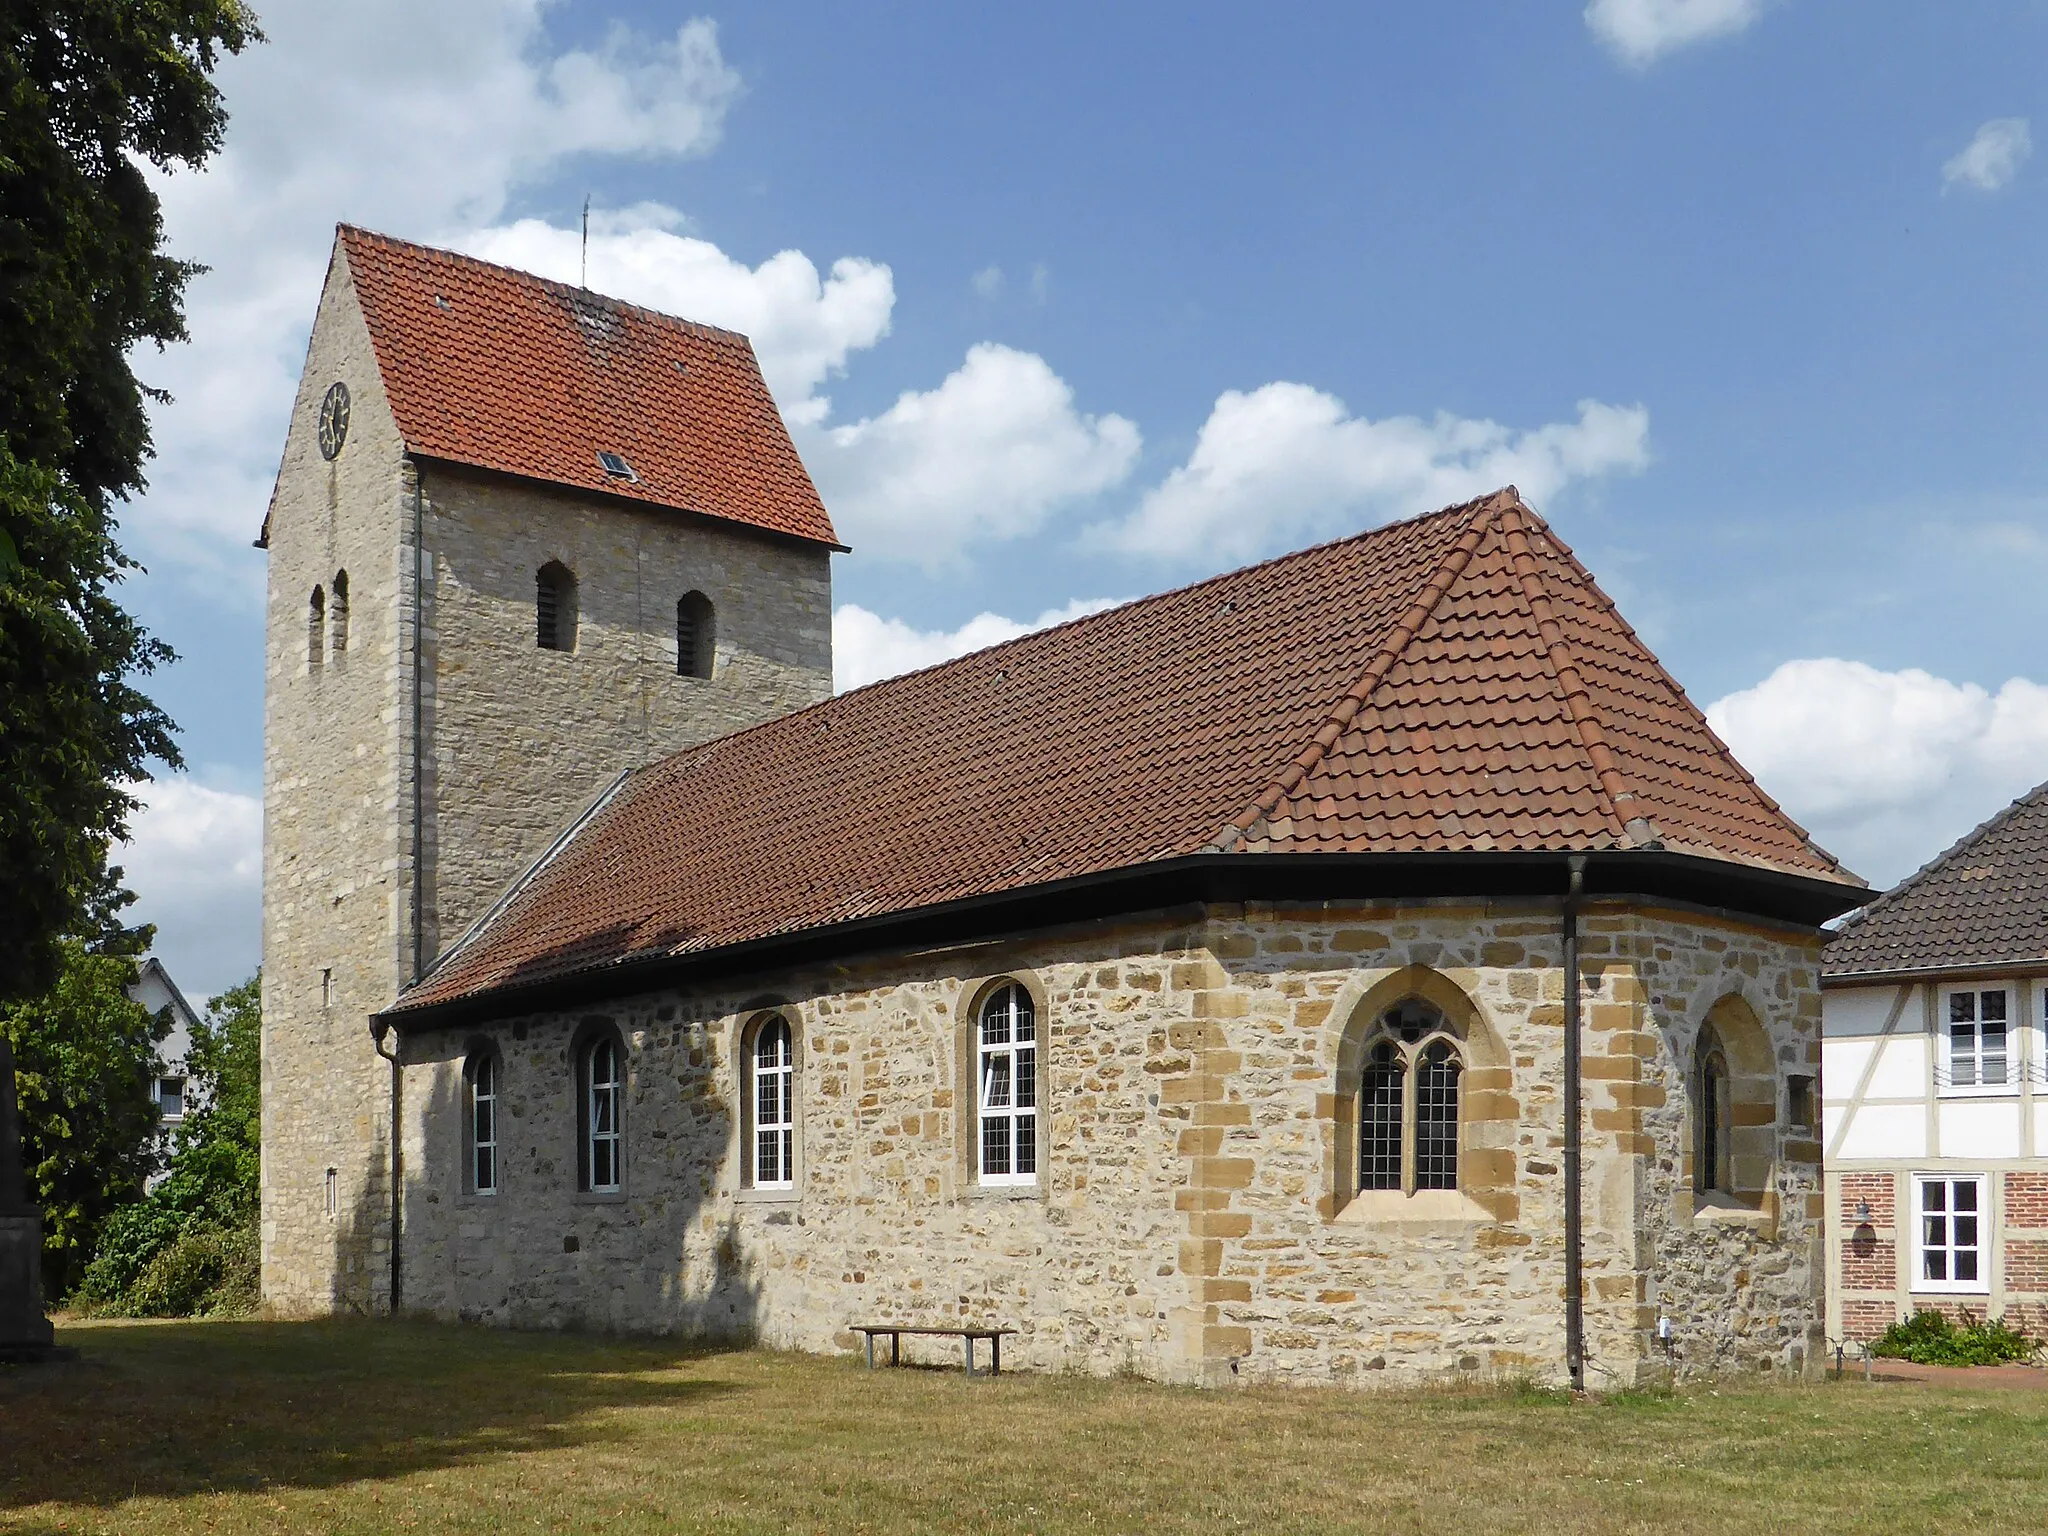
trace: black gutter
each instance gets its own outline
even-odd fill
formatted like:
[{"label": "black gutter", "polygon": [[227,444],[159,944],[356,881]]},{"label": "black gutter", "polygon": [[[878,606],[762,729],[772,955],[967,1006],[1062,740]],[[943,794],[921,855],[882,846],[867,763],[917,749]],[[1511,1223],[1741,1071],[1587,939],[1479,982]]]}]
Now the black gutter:
[{"label": "black gutter", "polygon": [[1569,860],[1583,857],[1585,899],[1664,900],[1742,921],[1767,921],[1806,931],[1868,899],[1864,887],[1664,850],[1609,850],[1592,852],[1373,854],[1196,854],[791,932],[690,953],[644,955],[525,982],[514,977],[474,995],[408,1007],[403,998],[377,1017],[404,1031],[440,1028],[711,980],[895,949],[923,950],[974,939],[1198,904],[1428,898],[1524,898],[1553,903],[1568,881]]},{"label": "black gutter", "polygon": [[1569,884],[1562,906],[1562,961],[1565,1008],[1563,1120],[1563,1172],[1565,1354],[1571,1390],[1581,1393],[1585,1391],[1583,1308],[1581,986],[1578,918],[1584,891],[1585,858],[1575,856],[1568,861]]},{"label": "black gutter", "polygon": [[2020,976],[2037,973],[2048,967],[2048,954],[2031,958],[1956,962],[1856,971],[1836,971],[1823,968],[1819,984],[1823,989],[1917,980],[1948,980],[1980,976],[1988,978]]}]

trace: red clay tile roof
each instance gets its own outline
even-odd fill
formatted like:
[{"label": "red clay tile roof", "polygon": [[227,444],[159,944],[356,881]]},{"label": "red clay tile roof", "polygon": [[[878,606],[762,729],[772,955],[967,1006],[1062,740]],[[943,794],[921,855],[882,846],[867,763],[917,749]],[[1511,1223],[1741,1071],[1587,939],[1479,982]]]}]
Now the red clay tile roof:
[{"label": "red clay tile roof", "polygon": [[1589,851],[1653,846],[1858,887],[1756,786],[1566,548],[1511,488],[1488,498],[1218,577],[879,683],[643,768],[495,916],[398,1002],[396,1012],[653,956],[701,953],[743,942],[1205,852],[1382,852]]},{"label": "red clay tile roof", "polygon": [[[349,266],[394,415],[410,453],[679,509],[834,546],[838,536],[767,389],[748,339],[476,259],[341,225],[336,250]],[[639,478],[628,482],[605,473],[598,453],[621,454]]]},{"label": "red clay tile roof", "polygon": [[1826,948],[1823,977],[1831,980],[1861,974],[1939,970],[2048,962],[2048,783],[2010,804],[1905,880],[1846,920]]}]

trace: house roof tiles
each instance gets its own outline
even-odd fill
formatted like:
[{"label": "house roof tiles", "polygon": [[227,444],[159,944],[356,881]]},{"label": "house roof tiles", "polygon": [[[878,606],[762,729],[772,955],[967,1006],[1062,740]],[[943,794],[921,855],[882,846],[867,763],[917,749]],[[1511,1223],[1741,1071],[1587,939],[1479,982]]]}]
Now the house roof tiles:
[{"label": "house roof tiles", "polygon": [[[341,225],[336,256],[347,261],[394,416],[409,453],[680,510],[837,547],[837,535],[768,390],[748,338],[466,256]],[[634,472],[631,480],[606,473],[598,454],[618,453]]]},{"label": "house roof tiles", "polygon": [[1847,919],[1826,947],[1823,975],[1830,979],[1870,973],[1902,973],[2048,962],[2048,783],[2007,806],[1905,880]]},{"label": "house roof tiles", "polygon": [[658,956],[671,957],[1202,853],[1583,851],[1657,846],[1852,887],[1859,885],[1760,792],[1561,541],[1509,490],[1139,601],[866,688],[672,756],[635,773],[562,849],[395,1007],[398,1012]]}]

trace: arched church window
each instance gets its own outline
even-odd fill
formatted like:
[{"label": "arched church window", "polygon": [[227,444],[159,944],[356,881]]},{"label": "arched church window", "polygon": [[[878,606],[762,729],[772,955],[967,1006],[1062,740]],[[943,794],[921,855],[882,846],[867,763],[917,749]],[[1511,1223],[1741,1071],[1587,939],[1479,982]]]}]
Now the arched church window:
[{"label": "arched church window", "polygon": [[1410,997],[1383,1012],[1366,1046],[1364,1066],[1359,1077],[1359,1190],[1450,1190],[1458,1188],[1460,1161],[1460,1079],[1465,1065],[1464,1046],[1438,1008],[1420,999]]},{"label": "arched church window", "polygon": [[498,1143],[499,1063],[495,1052],[487,1047],[476,1049],[465,1066],[466,1180],[469,1193],[481,1195],[495,1194],[498,1188]]},{"label": "arched church window", "polygon": [[1711,1024],[1702,1027],[1696,1051],[1695,1096],[1695,1188],[1700,1192],[1729,1192],[1732,1188],[1729,1127],[1730,1113],[1730,1075],[1725,1051]]},{"label": "arched church window", "polygon": [[617,1034],[602,1028],[587,1038],[578,1053],[579,1123],[579,1169],[583,1191],[595,1194],[610,1194],[622,1191],[623,1159],[624,1057]]},{"label": "arched church window", "polygon": [[536,580],[536,634],[538,648],[571,653],[575,649],[577,634],[577,583],[574,574],[560,562],[550,561],[539,569]]},{"label": "arched church window", "polygon": [[331,643],[330,652],[338,662],[348,648],[350,615],[348,575],[344,569],[336,572],[332,582],[329,609]]},{"label": "arched church window", "polygon": [[677,641],[677,671],[679,675],[708,679],[712,676],[715,657],[715,633],[713,605],[702,592],[692,591],[679,600],[677,608],[676,635]]},{"label": "arched church window", "polygon": [[795,1114],[793,1033],[787,1019],[777,1013],[761,1021],[755,1028],[748,1056],[751,1080],[748,1098],[752,1118],[748,1177],[754,1189],[790,1189],[794,1187]]},{"label": "arched church window", "polygon": [[1038,1064],[1036,1011],[1032,995],[1022,983],[1010,982],[993,989],[981,1006],[978,1021],[977,1072],[978,1170],[982,1185],[1029,1185],[1037,1183]]},{"label": "arched church window", "polygon": [[326,621],[326,608],[325,595],[322,587],[316,584],[312,591],[308,613],[308,659],[309,671],[321,669],[324,657],[324,637]]}]

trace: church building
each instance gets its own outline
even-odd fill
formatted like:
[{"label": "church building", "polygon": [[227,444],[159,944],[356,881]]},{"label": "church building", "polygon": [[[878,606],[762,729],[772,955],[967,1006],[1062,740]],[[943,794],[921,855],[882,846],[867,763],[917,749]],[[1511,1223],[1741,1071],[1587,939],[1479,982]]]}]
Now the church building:
[{"label": "church building", "polygon": [[1808,1369],[1822,1351],[1824,1223],[1818,1128],[1821,924],[1869,895],[1758,788],[1560,540],[1512,489],[1094,615],[901,678],[830,696],[830,557],[842,548],[742,338],[452,254],[340,231],[270,512],[265,887],[264,1294],[278,1311],[395,1310],[523,1327],[604,1327],[845,1350],[859,1324],[1013,1327],[1012,1362],[1183,1381],[1364,1382],[1481,1372],[1624,1386],[1672,1371]]}]

